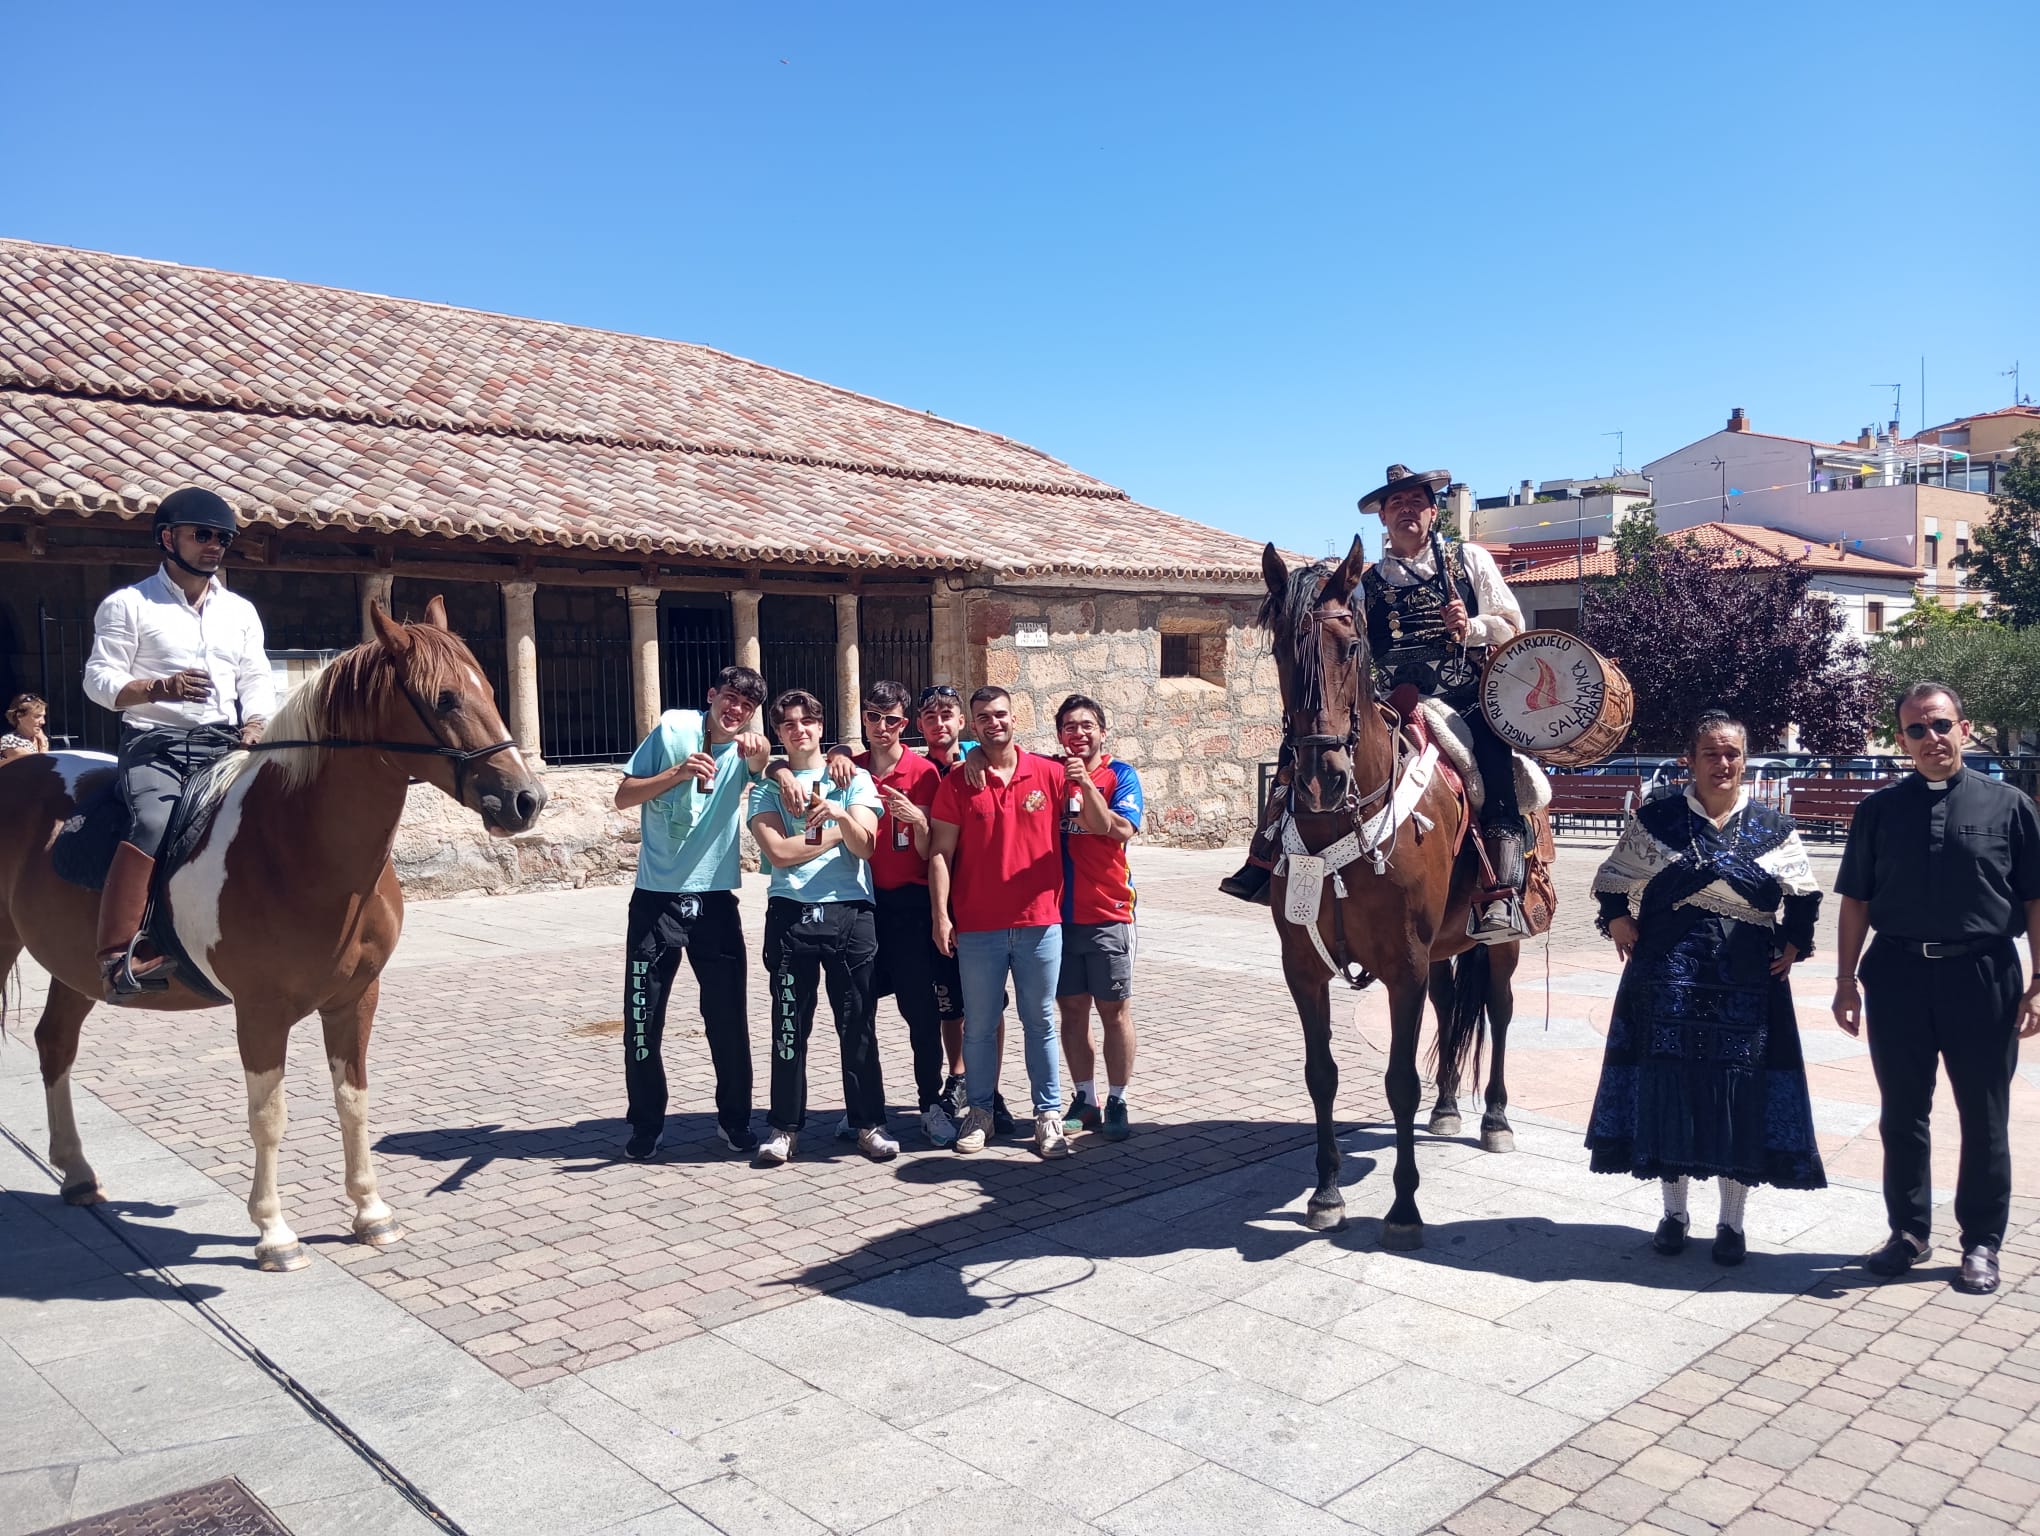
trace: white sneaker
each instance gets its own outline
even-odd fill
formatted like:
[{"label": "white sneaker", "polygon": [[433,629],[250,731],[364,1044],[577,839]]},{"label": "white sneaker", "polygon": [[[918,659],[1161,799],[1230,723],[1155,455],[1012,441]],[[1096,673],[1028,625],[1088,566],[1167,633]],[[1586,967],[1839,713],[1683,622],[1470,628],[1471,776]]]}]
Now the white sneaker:
[{"label": "white sneaker", "polygon": [[780,1166],[790,1161],[796,1151],[798,1139],[797,1133],[770,1127],[769,1134],[759,1143],[754,1162],[759,1166]]},{"label": "white sneaker", "polygon": [[958,1129],[954,1121],[938,1100],[921,1113],[921,1124],[924,1134],[932,1145],[939,1148],[953,1145],[958,1135]]},{"label": "white sneaker", "polygon": [[961,1154],[972,1154],[982,1151],[992,1130],[993,1118],[991,1111],[973,1106],[968,1109],[953,1143],[955,1150]]},{"label": "white sneaker", "polygon": [[870,1127],[859,1132],[857,1136],[858,1149],[868,1158],[877,1162],[888,1161],[896,1157],[900,1149],[899,1144],[883,1127]]},{"label": "white sneaker", "polygon": [[1037,1114],[1034,1141],[1036,1153],[1044,1159],[1066,1157],[1072,1153],[1064,1128],[1062,1111],[1057,1110]]}]

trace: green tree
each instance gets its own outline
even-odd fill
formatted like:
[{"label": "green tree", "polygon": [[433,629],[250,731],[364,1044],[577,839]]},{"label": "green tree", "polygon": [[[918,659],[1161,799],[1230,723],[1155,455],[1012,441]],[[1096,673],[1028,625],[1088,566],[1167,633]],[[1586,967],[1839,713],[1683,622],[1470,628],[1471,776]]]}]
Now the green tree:
[{"label": "green tree", "polygon": [[1934,595],[1928,595],[1917,599],[1912,608],[1885,631],[1886,636],[1899,643],[1908,643],[1946,632],[2004,625],[1979,604],[1942,605]]},{"label": "green tree", "polygon": [[1971,573],[1974,581],[1991,592],[1997,608],[2013,627],[2024,629],[2040,622],[2040,430],[2022,435],[1997,494],[1992,496],[1993,513],[1976,531],[1974,549],[1957,561]]},{"label": "green tree", "polygon": [[1646,503],[1632,509],[1617,526],[1614,533],[1614,550],[1619,576],[1625,579],[1649,560],[1663,539],[1657,523],[1654,503]]},{"label": "green tree", "polygon": [[1904,689],[1917,682],[1930,680],[1948,684],[1962,696],[1965,712],[1996,751],[2016,752],[2018,731],[2040,727],[2040,626],[2017,630],[2001,623],[1934,626],[1909,640],[1893,636],[1882,637],[1872,650],[1871,664],[1881,686],[1885,733],[1895,733],[1896,721],[1891,701]]}]

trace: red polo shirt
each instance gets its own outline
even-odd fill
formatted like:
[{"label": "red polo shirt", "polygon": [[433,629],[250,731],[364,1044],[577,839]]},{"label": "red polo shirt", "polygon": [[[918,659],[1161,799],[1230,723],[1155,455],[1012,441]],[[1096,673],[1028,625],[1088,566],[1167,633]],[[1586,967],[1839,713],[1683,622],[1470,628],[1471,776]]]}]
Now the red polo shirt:
[{"label": "red polo shirt", "polygon": [[1059,924],[1063,877],[1060,831],[1064,772],[1054,759],[1021,751],[1010,784],[988,780],[983,790],[972,790],[964,773],[954,771],[941,781],[929,815],[959,828],[950,895],[952,916],[959,932],[989,932],[1010,928]]},{"label": "red polo shirt", "polygon": [[[913,847],[911,828],[907,829],[908,841],[904,849],[894,846],[899,826],[888,809],[878,820],[877,845],[870,862],[875,885],[884,891],[928,883],[926,860]],[[926,811],[932,805],[943,777],[934,764],[919,752],[905,750],[892,772],[881,778],[874,775],[876,785],[901,792],[910,802]],[[870,752],[857,753],[852,760],[859,767],[870,770]]]}]

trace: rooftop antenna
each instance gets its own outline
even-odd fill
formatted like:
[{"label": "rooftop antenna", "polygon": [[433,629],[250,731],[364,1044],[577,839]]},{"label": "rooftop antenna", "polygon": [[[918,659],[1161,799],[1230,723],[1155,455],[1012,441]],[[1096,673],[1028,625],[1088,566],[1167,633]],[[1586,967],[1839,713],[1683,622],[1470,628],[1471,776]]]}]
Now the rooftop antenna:
[{"label": "rooftop antenna", "polygon": [[2001,373],[2000,377],[2010,377],[2013,381],[2012,393],[2013,397],[2012,403],[2016,406],[2021,403],[2020,382],[2020,364],[2016,359],[2011,368]]},{"label": "rooftop antenna", "polygon": [[1890,417],[1890,421],[1894,426],[1894,430],[1901,419],[1900,406],[1902,391],[1902,384],[1895,383],[1888,386],[1893,390],[1894,399]]},{"label": "rooftop antenna", "polygon": [[1626,457],[1625,448],[1626,437],[1622,429],[1609,432],[1605,432],[1599,435],[1606,436],[1615,436],[1618,440],[1618,449],[1615,463],[1612,473],[1618,475],[1626,474],[1625,461]]}]

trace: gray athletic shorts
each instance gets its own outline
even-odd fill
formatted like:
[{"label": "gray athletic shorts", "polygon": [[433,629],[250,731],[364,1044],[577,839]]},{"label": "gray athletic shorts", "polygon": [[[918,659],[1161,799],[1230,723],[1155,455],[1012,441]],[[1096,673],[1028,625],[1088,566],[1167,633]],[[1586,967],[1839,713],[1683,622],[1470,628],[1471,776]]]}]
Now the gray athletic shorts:
[{"label": "gray athletic shorts", "polygon": [[1130,999],[1136,944],[1134,923],[1100,924],[1067,923],[1063,925],[1062,961],[1057,990],[1058,998],[1085,995],[1110,1002]]}]

